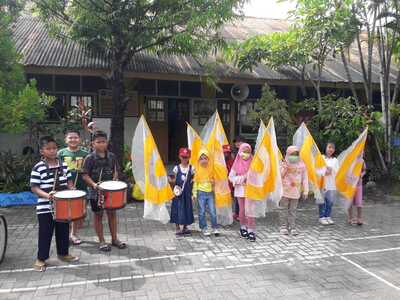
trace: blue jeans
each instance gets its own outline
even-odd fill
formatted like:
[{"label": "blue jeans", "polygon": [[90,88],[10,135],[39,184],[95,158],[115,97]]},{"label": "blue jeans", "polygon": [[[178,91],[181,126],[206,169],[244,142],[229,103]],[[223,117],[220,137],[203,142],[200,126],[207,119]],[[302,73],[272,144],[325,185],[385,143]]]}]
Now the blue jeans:
[{"label": "blue jeans", "polygon": [[319,205],[319,217],[322,218],[326,218],[331,216],[332,208],[336,195],[336,191],[326,191],[324,194],[324,203]]},{"label": "blue jeans", "polygon": [[200,229],[207,229],[207,223],[205,213],[206,215],[206,206],[208,206],[208,208],[211,218],[212,228],[216,229],[218,226],[217,221],[215,204],[214,197],[214,193],[212,192],[206,192],[198,191],[197,197],[199,205],[199,225]]}]

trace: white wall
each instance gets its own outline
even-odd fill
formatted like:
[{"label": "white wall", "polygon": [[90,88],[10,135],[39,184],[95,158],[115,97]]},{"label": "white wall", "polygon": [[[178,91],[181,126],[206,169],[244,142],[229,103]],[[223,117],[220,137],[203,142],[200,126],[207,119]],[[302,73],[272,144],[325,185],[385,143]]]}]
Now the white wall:
[{"label": "white wall", "polygon": [[[126,116],[124,125],[125,125],[124,139],[124,143],[130,147],[132,142],[133,135],[139,120],[139,118],[137,117],[127,117]],[[97,129],[102,130],[106,132],[109,137],[110,135],[111,118],[93,118],[93,121],[95,121]]]}]

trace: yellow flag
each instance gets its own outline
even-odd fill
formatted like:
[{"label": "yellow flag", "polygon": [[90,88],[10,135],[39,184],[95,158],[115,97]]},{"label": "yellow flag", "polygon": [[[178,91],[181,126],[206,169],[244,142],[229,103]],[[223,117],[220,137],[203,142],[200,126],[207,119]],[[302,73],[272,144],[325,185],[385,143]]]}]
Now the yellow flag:
[{"label": "yellow flag", "polygon": [[188,123],[187,124],[187,131],[188,147],[191,151],[191,153],[190,164],[195,167],[197,167],[196,166],[198,162],[199,152],[202,147],[203,143],[200,136],[198,134],[192,126]]},{"label": "yellow flag", "polygon": [[323,203],[323,198],[321,192],[323,185],[323,180],[322,171],[326,166],[325,161],[320,151],[311,134],[304,123],[302,123],[295,133],[293,139],[293,144],[300,149],[300,158],[302,159],[306,166],[308,178],[317,203]]},{"label": "yellow flag", "polygon": [[268,197],[277,205],[282,197],[282,183],[280,171],[280,152],[277,145],[275,129],[273,118],[271,118],[266,128],[262,120],[261,122],[256,145],[255,153],[248,172],[245,191],[246,197],[246,214],[251,217],[260,217],[265,216]]},{"label": "yellow flag", "polygon": [[202,140],[210,155],[211,161],[213,165],[214,179],[215,180],[214,184],[215,202],[217,213],[218,223],[222,225],[227,225],[233,223],[232,214],[232,209],[231,205],[232,201],[228,180],[228,176],[222,146],[229,143],[228,142],[226,135],[221,121],[218,112],[216,111],[203,128],[201,135]]},{"label": "yellow flag", "polygon": [[132,168],[135,180],[144,194],[144,199],[145,203],[144,208],[144,218],[159,221],[166,224],[169,220],[169,214],[165,204],[173,198],[173,193],[168,181],[166,170],[161,158],[153,137],[144,116],[142,116],[136,128],[132,142]]},{"label": "yellow flag", "polygon": [[341,197],[347,201],[345,203],[348,208],[351,204],[357,188],[357,184],[360,178],[364,162],[363,159],[363,155],[367,138],[368,132],[368,126],[358,138],[354,141],[352,145],[340,154],[338,158],[339,162],[339,169],[336,175],[336,185],[337,191]]}]

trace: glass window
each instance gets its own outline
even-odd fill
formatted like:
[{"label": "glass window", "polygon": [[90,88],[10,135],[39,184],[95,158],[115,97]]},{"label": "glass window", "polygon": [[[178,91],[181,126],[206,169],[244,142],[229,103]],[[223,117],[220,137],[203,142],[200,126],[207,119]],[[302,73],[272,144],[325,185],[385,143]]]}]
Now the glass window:
[{"label": "glass window", "polygon": [[179,85],[178,81],[158,80],[158,95],[163,96],[178,96],[179,90]]},{"label": "glass window", "polygon": [[146,110],[147,116],[150,121],[154,121],[161,122],[165,121],[165,101],[162,99],[147,99],[147,108]]},{"label": "glass window", "polygon": [[215,111],[215,101],[205,100],[195,100],[194,103],[194,115],[197,117],[208,117],[212,115]]},{"label": "glass window", "polygon": [[80,77],[78,76],[60,75],[56,75],[55,78],[55,84],[56,92],[80,92]]},{"label": "glass window", "polygon": [[51,106],[47,111],[47,120],[52,122],[56,122],[61,121],[61,119],[65,117],[66,113],[66,96],[64,95],[50,95],[54,97],[54,101]]},{"label": "glass window", "polygon": [[256,125],[252,119],[251,120],[249,112],[253,110],[255,106],[255,102],[251,101],[248,101],[240,103],[240,109],[239,113],[241,130],[240,131],[241,134],[252,134],[257,133]]}]

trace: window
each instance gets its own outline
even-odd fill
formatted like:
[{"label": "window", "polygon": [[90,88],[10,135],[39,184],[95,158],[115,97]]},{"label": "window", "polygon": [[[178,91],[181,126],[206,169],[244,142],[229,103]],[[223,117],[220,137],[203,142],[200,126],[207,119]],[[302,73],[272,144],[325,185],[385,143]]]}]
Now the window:
[{"label": "window", "polygon": [[199,82],[181,81],[181,96],[186,97],[201,97],[202,87],[201,88],[201,83]]},{"label": "window", "polygon": [[102,77],[88,76],[82,76],[82,92],[95,93],[96,93],[101,89],[106,89],[107,87],[107,82]]},{"label": "window", "polygon": [[250,119],[250,115],[249,112],[253,110],[255,106],[255,102],[251,101],[248,101],[240,103],[240,109],[239,113],[241,130],[240,131],[241,134],[252,134],[257,133],[256,125],[252,119]]},{"label": "window", "polygon": [[80,92],[80,77],[78,76],[73,76],[63,75],[57,76],[59,75],[55,76],[55,85],[56,91],[63,92]]},{"label": "window", "polygon": [[218,85],[221,90],[222,91],[217,91],[217,96],[218,98],[231,99],[231,91],[233,84],[220,84]]},{"label": "window", "polygon": [[226,124],[230,124],[231,114],[230,116],[231,110],[231,105],[230,101],[219,101],[218,106],[218,111],[220,115],[222,123],[225,125]]},{"label": "window", "polygon": [[215,109],[215,101],[205,100],[195,100],[194,103],[194,115],[197,117],[208,117],[212,115],[214,113]]},{"label": "window", "polygon": [[47,113],[47,120],[52,122],[56,122],[61,121],[61,119],[65,117],[66,113],[66,96],[64,95],[50,95],[55,98],[50,108],[48,108]]},{"label": "window", "polygon": [[31,74],[27,74],[26,77],[28,81],[32,80],[33,78],[36,82],[36,86],[38,90],[43,91],[53,91],[52,75],[47,75]]},{"label": "window", "polygon": [[138,92],[142,95],[156,95],[156,81],[154,80],[140,79],[137,86]]},{"label": "window", "polygon": [[70,98],[70,109],[72,109],[78,106],[79,106],[81,100],[86,108],[87,109],[92,109],[91,113],[90,113],[89,117],[90,119],[94,112],[94,97],[90,95],[71,95]]},{"label": "window", "polygon": [[156,121],[161,122],[165,121],[165,101],[161,99],[147,99],[146,106],[146,110],[147,116],[150,121]]},{"label": "window", "polygon": [[159,80],[157,81],[158,85],[158,95],[163,96],[179,96],[179,85],[178,81],[171,81],[163,80]]}]

